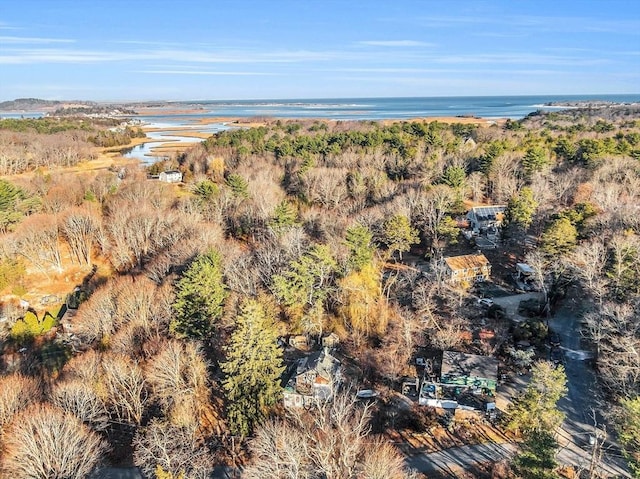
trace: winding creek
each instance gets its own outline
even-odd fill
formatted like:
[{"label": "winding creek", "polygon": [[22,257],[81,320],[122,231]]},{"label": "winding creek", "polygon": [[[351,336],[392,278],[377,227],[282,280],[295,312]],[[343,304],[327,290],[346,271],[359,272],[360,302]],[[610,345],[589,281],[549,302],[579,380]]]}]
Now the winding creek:
[{"label": "winding creek", "polygon": [[211,133],[212,134],[232,128],[224,123],[200,124],[196,124],[192,122],[176,122],[168,123],[153,121],[150,119],[142,125],[146,128],[153,128],[153,131],[147,131],[147,136],[149,140],[133,147],[122,149],[122,156],[126,158],[139,160],[144,165],[149,165],[166,158],[167,156],[163,154],[154,154],[154,150],[166,144],[174,144],[178,143],[191,144],[195,144],[205,140],[191,136],[185,136],[178,134],[182,131],[187,132]]}]

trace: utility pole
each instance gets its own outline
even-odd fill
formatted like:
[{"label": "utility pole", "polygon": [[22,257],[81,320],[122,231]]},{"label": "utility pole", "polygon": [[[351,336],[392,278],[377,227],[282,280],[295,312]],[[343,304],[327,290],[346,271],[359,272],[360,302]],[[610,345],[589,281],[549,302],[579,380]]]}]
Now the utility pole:
[{"label": "utility pole", "polygon": [[596,479],[599,475],[598,470],[602,459],[603,451],[602,447],[606,438],[606,429],[604,430],[599,429],[595,412],[592,408],[592,416],[594,424],[593,427],[593,435],[590,437],[589,442],[592,448],[590,461],[589,474],[589,479]]}]

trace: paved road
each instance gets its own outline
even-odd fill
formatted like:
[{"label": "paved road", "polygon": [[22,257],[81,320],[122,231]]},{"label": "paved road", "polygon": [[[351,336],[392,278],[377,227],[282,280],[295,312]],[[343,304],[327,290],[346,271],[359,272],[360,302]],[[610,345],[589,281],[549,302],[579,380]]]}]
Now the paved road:
[{"label": "paved road", "polygon": [[407,458],[405,461],[408,466],[420,472],[427,474],[436,472],[449,474],[453,475],[461,469],[469,469],[479,463],[490,462],[496,462],[502,459],[510,457],[515,453],[517,447],[513,444],[507,443],[487,443],[483,444],[471,445],[452,448],[427,454],[422,454]]},{"label": "paved road", "polygon": [[[560,443],[563,447],[559,456],[562,461],[580,467],[588,467],[592,456],[589,444],[589,436],[594,434],[594,415],[599,428],[612,432],[612,427],[608,425],[600,413],[606,406],[601,399],[594,371],[588,361],[592,354],[582,348],[580,331],[579,304],[574,300],[567,300],[549,321],[549,327],[560,335],[562,342],[563,360],[567,377],[568,393],[558,404],[560,410],[566,414],[560,433]],[[605,455],[600,463],[608,475],[631,477],[624,461],[620,456],[619,448],[610,433],[604,445]]]}]

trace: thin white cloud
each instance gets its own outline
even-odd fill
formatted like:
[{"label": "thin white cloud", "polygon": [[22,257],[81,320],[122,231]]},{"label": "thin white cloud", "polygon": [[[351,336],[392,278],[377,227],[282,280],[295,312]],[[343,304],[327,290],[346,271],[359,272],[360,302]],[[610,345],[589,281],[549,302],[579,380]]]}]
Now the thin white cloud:
[{"label": "thin white cloud", "polygon": [[613,21],[599,18],[576,16],[544,16],[520,15],[507,18],[504,21],[512,25],[536,29],[536,31],[550,31],[600,33],[632,34],[637,36],[640,29],[640,21],[636,20],[619,20]]},{"label": "thin white cloud", "polygon": [[262,52],[258,51],[226,50],[217,51],[176,49],[155,49],[141,50],[111,51],[52,48],[10,48],[0,52],[0,64],[70,63],[75,64],[100,63],[128,61],[162,61],[166,62],[206,64],[297,63],[317,61],[346,60],[355,57],[362,58],[362,56],[345,52],[331,51],[285,50]]},{"label": "thin white cloud", "polygon": [[410,40],[368,40],[358,42],[358,44],[363,45],[370,46],[393,47],[431,47],[435,44],[420,41]]},{"label": "thin white cloud", "polygon": [[479,15],[473,16],[455,15],[457,16],[438,16],[418,17],[415,19],[420,25],[436,28],[448,28],[463,25],[467,25],[491,23],[497,23],[497,21],[488,17],[484,17]]},{"label": "thin white cloud", "polygon": [[177,46],[182,45],[177,42],[155,41],[131,40],[113,40],[110,43],[130,45],[158,46]]},{"label": "thin white cloud", "polygon": [[85,50],[45,49],[28,49],[15,49],[7,50],[4,54],[0,54],[0,64],[25,64],[48,63],[66,63],[79,64],[140,59],[138,55],[113,52],[106,52]]},{"label": "thin white cloud", "polygon": [[[523,29],[536,32],[547,31],[595,33],[609,33],[637,35],[640,30],[640,21],[635,19],[627,20],[610,20],[601,18],[581,16],[547,16],[525,15],[509,15],[505,16],[492,14],[479,14],[473,16],[469,15],[451,16],[425,16],[414,18],[415,22],[423,26],[433,28],[453,28],[472,25],[500,25],[503,31],[506,25],[510,29]],[[516,33],[512,30],[505,33]],[[470,34],[476,35],[477,31]]]},{"label": "thin white cloud", "polygon": [[[0,44],[41,44],[64,43],[73,43],[76,41],[72,39],[49,38],[37,37],[30,37],[8,36],[0,36]],[[0,29],[2,28],[0,25]]]},{"label": "thin white cloud", "polygon": [[217,76],[279,76],[275,73],[240,71],[208,71],[186,70],[137,70],[130,73],[152,74],[169,75],[201,75],[208,76],[206,75]]},{"label": "thin white cloud", "polygon": [[0,30],[19,30],[19,28],[15,27],[3,22],[0,22]]},{"label": "thin white cloud", "polygon": [[577,57],[554,55],[519,53],[516,52],[512,53],[486,54],[475,54],[435,56],[428,60],[435,63],[450,64],[493,64],[512,65],[522,64],[547,65],[552,66],[556,65],[587,66],[595,66],[610,63],[608,59],[585,57]]},{"label": "thin white cloud", "polygon": [[466,75],[483,74],[494,74],[507,75],[512,74],[516,75],[520,74],[525,75],[533,74],[537,75],[556,74],[566,73],[560,70],[548,69],[505,69],[487,68],[483,69],[473,68],[337,68],[333,69],[318,69],[312,71],[319,72],[356,73],[371,73],[397,75],[398,74],[427,74],[431,75],[448,74],[462,74]]}]

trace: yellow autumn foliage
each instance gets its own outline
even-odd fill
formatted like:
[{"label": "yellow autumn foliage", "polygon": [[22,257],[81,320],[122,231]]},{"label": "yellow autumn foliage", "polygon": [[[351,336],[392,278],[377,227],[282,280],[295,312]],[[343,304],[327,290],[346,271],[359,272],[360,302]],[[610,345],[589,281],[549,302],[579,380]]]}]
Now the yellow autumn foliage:
[{"label": "yellow autumn foliage", "polygon": [[381,271],[377,264],[370,263],[344,277],[340,282],[342,305],[339,309],[340,316],[344,322],[354,330],[368,335],[375,334],[382,334],[386,330],[389,314],[387,303],[382,291],[381,280]]}]

